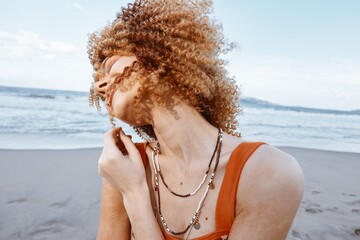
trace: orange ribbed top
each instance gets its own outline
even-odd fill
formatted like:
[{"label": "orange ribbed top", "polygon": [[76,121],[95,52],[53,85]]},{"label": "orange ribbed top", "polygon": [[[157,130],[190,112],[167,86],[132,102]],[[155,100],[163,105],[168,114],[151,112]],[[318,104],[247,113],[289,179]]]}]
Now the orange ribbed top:
[{"label": "orange ribbed top", "polygon": [[[237,192],[238,186],[240,179],[241,174],[246,162],[256,149],[263,144],[267,144],[263,142],[244,142],[239,144],[236,148],[232,153],[228,161],[224,177],[219,193],[216,206],[216,229],[212,232],[203,236],[192,239],[193,240],[216,240],[227,239],[232,225],[235,219],[236,199]],[[136,145],[141,155],[144,165],[147,163],[147,159],[145,150],[147,145],[146,143],[137,143]],[[166,240],[177,240],[179,239],[163,231],[164,236]]]}]

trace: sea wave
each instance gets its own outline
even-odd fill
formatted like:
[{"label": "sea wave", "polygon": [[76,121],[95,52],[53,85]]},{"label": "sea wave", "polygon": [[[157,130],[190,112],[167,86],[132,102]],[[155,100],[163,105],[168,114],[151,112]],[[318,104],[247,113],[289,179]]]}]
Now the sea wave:
[{"label": "sea wave", "polygon": [[58,128],[43,128],[39,129],[29,128],[25,130],[26,129],[18,128],[0,128],[1,133],[4,134],[49,134],[49,136],[63,135],[74,134],[81,134],[85,132],[88,133],[104,133],[105,129],[96,128],[96,129],[87,128],[81,129]]},{"label": "sea wave", "polygon": [[[297,124],[293,125],[293,124],[284,125],[276,124],[256,123],[244,123],[240,126],[259,127],[280,128],[285,129],[283,128],[290,129],[305,128],[309,129],[320,130],[333,130],[333,127],[331,126],[313,126]],[[336,130],[345,130],[349,131],[358,130],[360,131],[360,129],[357,129],[353,127],[345,127],[337,126]]]},{"label": "sea wave", "polygon": [[105,112],[98,112],[85,105],[83,109],[79,110],[62,109],[53,107],[30,106],[12,105],[4,105],[0,104],[0,111],[26,110],[27,111],[33,110],[36,111],[53,112],[72,114],[81,114],[85,116],[91,116],[95,114],[98,115],[107,115],[107,113]]},{"label": "sea wave", "polygon": [[[0,145],[11,143],[29,148],[32,143],[35,148],[44,145],[58,147],[59,139],[66,139],[74,148],[76,144],[83,147],[88,142],[92,147],[94,143],[101,145],[103,141],[103,133],[111,127],[109,121],[107,111],[97,112],[95,108],[90,108],[88,104],[88,93],[56,90],[5,87],[0,87]],[[360,150],[360,110],[345,111],[309,108],[293,106],[284,106],[248,97],[242,97],[241,106],[244,110],[243,114],[238,116],[240,131],[247,140],[253,140],[266,141],[271,144],[311,145],[318,143],[343,146],[349,144],[349,149],[356,145]],[[128,126],[120,122],[116,124],[125,128]],[[128,131],[136,135],[129,126]],[[27,137],[27,141],[21,140]]]},{"label": "sea wave", "polygon": [[22,97],[35,98],[40,98],[51,99],[55,99],[56,96],[50,95],[46,95],[32,94],[28,94],[30,95],[25,95]]}]

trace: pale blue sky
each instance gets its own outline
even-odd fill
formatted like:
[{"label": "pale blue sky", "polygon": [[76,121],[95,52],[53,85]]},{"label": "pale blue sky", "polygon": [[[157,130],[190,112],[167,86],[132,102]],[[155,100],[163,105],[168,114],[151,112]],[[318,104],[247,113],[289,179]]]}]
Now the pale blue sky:
[{"label": "pale blue sky", "polygon": [[[286,105],[298,105],[312,107],[350,110],[360,108],[360,0],[305,0],[301,1],[281,0],[237,1],[215,0],[214,5],[215,14],[223,23],[225,35],[231,40],[238,42],[239,48],[228,55],[230,74],[235,75],[244,95],[258,98]],[[102,27],[108,21],[112,20],[117,12],[127,1],[88,1],[82,0],[76,1],[15,0],[0,2],[0,85],[76,90],[87,91],[91,82],[91,68],[86,53],[87,34]]]}]

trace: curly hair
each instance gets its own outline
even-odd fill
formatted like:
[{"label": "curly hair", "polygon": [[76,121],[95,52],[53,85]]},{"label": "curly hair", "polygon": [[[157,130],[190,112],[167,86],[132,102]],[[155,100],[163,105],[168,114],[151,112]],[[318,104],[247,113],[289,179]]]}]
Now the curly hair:
[{"label": "curly hair", "polygon": [[[222,34],[222,25],[210,16],[213,10],[212,0],[136,0],[131,4],[129,4],[118,12],[115,20],[104,27],[101,31],[90,34],[88,44],[88,53],[94,72],[93,76],[95,83],[103,78],[102,64],[105,59],[114,55],[127,56],[136,56],[137,60],[132,65],[128,67],[111,82],[106,93],[106,98],[97,96],[92,85],[89,98],[90,104],[100,109],[99,99],[105,101],[110,110],[112,97],[115,90],[126,91],[136,80],[141,82],[134,106],[135,113],[140,117],[145,100],[149,103],[155,102],[176,114],[174,110],[174,101],[168,100],[176,98],[193,106],[213,126],[220,128],[233,135],[242,136],[236,130],[237,122],[236,117],[241,111],[239,104],[240,92],[233,77],[229,77],[225,68],[226,62],[220,58],[220,54],[225,54],[230,50],[234,48],[234,44],[227,41]],[[152,127],[147,125],[134,127],[151,137],[156,139]],[[114,119],[113,111],[109,111],[110,120]],[[165,93],[171,93],[172,95],[164,97]]]}]

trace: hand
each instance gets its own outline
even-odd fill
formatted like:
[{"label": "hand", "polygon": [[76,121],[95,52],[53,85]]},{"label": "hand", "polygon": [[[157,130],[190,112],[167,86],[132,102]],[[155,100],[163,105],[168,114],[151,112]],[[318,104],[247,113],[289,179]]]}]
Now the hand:
[{"label": "hand", "polygon": [[146,179],[145,172],[140,153],[139,152],[129,136],[125,135],[121,128],[114,128],[105,133],[104,138],[104,147],[98,162],[98,173],[102,176],[113,186],[124,195],[142,187],[146,184]]}]

